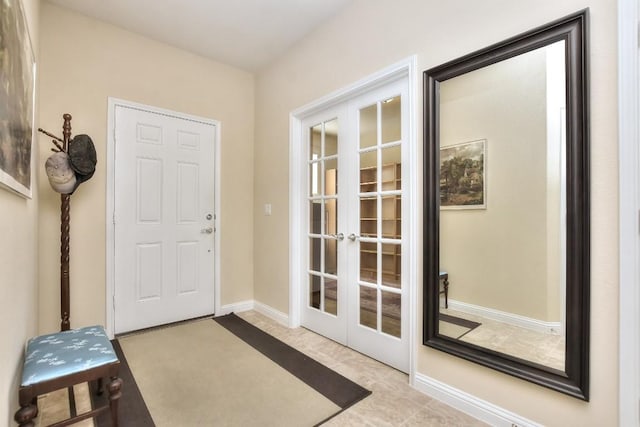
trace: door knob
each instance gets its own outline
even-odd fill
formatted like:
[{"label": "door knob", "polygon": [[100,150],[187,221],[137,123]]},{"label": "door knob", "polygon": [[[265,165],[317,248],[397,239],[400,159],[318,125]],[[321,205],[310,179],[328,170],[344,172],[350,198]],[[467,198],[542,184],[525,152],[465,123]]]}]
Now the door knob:
[{"label": "door knob", "polygon": [[355,233],[351,233],[348,237],[350,240],[355,242],[360,236],[356,235]]},{"label": "door knob", "polygon": [[204,234],[209,234],[213,233],[213,229],[212,227],[209,227],[201,229],[201,233]]},{"label": "door knob", "polygon": [[345,240],[344,239],[344,234],[342,233],[338,233],[336,234],[332,234],[331,236],[335,238],[339,241]]}]

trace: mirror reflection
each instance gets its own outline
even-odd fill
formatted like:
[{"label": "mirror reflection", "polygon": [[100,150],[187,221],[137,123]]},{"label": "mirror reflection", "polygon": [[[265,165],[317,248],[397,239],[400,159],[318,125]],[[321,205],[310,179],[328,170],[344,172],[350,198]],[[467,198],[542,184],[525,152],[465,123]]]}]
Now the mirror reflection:
[{"label": "mirror reflection", "polygon": [[424,345],[584,400],[589,400],[589,338],[590,230],[588,52],[588,10],[581,11],[425,71],[425,175],[424,238]]},{"label": "mirror reflection", "polygon": [[565,347],[566,215],[565,160],[566,134],[565,41],[560,41],[441,82],[439,86],[439,171],[440,201],[439,256],[441,297],[438,334],[565,372]]}]

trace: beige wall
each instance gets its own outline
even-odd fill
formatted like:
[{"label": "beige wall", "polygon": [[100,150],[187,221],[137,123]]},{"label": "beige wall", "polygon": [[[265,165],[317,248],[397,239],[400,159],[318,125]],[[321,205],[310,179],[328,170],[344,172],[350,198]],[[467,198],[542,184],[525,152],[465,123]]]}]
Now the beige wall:
[{"label": "beige wall", "polygon": [[546,50],[540,49],[446,81],[440,84],[440,146],[444,147],[482,139],[486,140],[485,174],[486,188],[486,209],[440,210],[440,267],[449,273],[450,286],[449,299],[545,321],[560,321],[560,312],[548,319],[547,252],[547,176]]},{"label": "beige wall", "polygon": [[[221,301],[222,305],[253,298],[253,172],[254,79],[251,74],[168,46],[46,3],[42,4],[42,37],[40,114],[42,127],[60,134],[63,113],[72,113],[73,133],[85,133],[91,136],[97,148],[98,164],[94,177],[80,187],[71,199],[71,252],[70,256],[71,304],[71,323],[74,327],[90,324],[105,324],[105,248],[107,97],[113,97],[219,120],[221,125],[221,214],[219,231],[221,240]],[[58,329],[59,322],[59,195],[53,192],[44,175],[40,177],[41,200],[39,221],[40,229],[39,249],[40,267],[40,332]],[[48,140],[42,142],[38,164],[42,165],[50,153]]]},{"label": "beige wall", "polygon": [[[27,339],[36,334],[38,321],[37,276],[38,261],[37,256],[37,237],[38,227],[37,216],[39,201],[39,193],[37,183],[38,168],[33,168],[32,173],[33,199],[25,199],[1,188],[0,191],[0,260],[0,379],[0,424],[14,425],[13,416],[18,407],[17,392],[20,380],[23,350]],[[39,34],[38,27],[40,5],[38,0],[25,0],[23,3],[37,63],[38,57]],[[37,139],[33,148],[35,154],[33,158],[37,160]]]},{"label": "beige wall", "polygon": [[[355,0],[351,6],[291,49],[286,55],[258,75],[256,92],[255,204],[273,203],[273,216],[265,216],[257,210],[254,219],[255,299],[284,312],[288,312],[288,197],[289,113],[296,108],[347,85],[412,54],[418,54],[418,70],[424,70],[589,6],[591,10],[590,67],[591,71],[592,207],[591,401],[586,403],[420,345],[422,305],[418,304],[417,346],[418,372],[431,377],[545,425],[603,426],[617,424],[617,341],[618,293],[617,218],[616,85],[616,3],[609,0],[526,0],[515,2],[488,0],[482,2],[457,0],[446,2],[415,0],[392,2],[384,0]],[[422,141],[422,83],[416,83],[418,141]],[[419,284],[418,301],[422,300],[422,290]]]}]

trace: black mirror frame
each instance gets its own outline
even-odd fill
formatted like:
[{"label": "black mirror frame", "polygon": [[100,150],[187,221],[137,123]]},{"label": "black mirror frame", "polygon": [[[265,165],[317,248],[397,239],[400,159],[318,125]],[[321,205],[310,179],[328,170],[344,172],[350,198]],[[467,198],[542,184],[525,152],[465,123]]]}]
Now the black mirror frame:
[{"label": "black mirror frame", "polygon": [[[423,301],[424,313],[423,344],[428,346],[586,401],[589,400],[590,262],[589,109],[588,72],[588,8],[574,14],[428,70],[424,72],[424,241],[423,263],[424,283]],[[455,340],[438,333],[439,295],[439,117],[439,83],[463,74],[561,40],[565,41],[566,72],[567,130],[566,190],[567,194],[566,311],[566,334],[565,371],[557,370],[471,344]]]}]

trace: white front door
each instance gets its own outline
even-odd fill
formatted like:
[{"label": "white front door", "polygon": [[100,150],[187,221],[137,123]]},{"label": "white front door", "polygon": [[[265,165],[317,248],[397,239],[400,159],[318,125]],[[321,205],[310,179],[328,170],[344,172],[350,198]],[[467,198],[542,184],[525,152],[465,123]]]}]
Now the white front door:
[{"label": "white front door", "polygon": [[214,162],[216,130],[214,124],[118,105],[115,110],[115,185],[114,208],[115,264],[114,268],[115,286],[115,334],[211,314],[214,310]]},{"label": "white front door", "polygon": [[409,178],[402,166],[408,132],[406,81],[401,79],[307,118],[301,123],[306,147],[307,182],[305,234],[308,248],[306,275],[303,279],[301,321],[304,326],[405,372],[409,370],[408,282],[402,274],[407,268],[402,255],[406,249],[406,223],[403,219],[403,182]]}]

